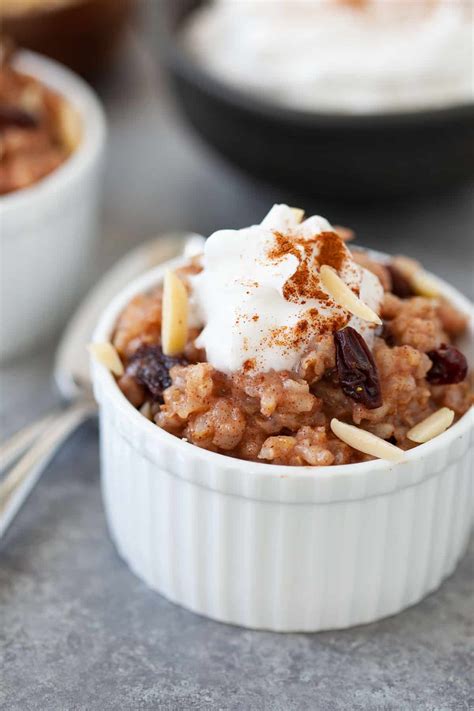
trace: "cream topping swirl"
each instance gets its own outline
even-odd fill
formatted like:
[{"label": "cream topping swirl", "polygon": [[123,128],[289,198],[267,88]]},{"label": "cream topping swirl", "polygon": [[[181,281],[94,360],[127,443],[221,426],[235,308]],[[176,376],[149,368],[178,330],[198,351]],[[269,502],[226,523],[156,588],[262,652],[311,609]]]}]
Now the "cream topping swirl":
[{"label": "cream topping swirl", "polygon": [[348,248],[324,217],[314,216],[300,223],[294,210],[285,205],[275,205],[261,224],[238,230],[220,230],[211,235],[204,246],[203,271],[192,279],[192,308],[204,327],[197,341],[197,346],[205,348],[207,359],[216,369],[228,373],[243,369],[259,371],[295,369],[312,342],[349,324],[358,330],[371,345],[375,325],[354,317],[326,293],[319,280],[319,265],[327,264],[335,269],[341,279],[375,311],[379,311],[384,291],[377,277],[354,262]]},{"label": "cream topping swirl", "polygon": [[304,110],[358,113],[413,110],[424,107],[437,107],[473,101],[472,60],[473,45],[472,3],[466,0],[253,0],[216,0],[205,4],[192,14],[184,31],[186,45],[199,62],[222,81],[277,103]]}]

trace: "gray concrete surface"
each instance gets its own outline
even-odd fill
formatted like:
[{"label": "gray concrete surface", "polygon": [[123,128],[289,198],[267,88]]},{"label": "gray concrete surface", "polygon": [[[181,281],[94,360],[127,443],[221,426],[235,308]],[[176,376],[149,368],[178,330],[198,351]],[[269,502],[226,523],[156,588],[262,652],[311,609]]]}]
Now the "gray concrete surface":
[{"label": "gray concrete surface", "polygon": [[154,593],[132,575],[118,557],[107,534],[99,494],[97,436],[94,423],[84,426],[59,454],[10,531],[4,544],[0,579],[3,707],[11,711],[104,711],[206,709],[284,711],[321,710],[466,711],[474,707],[474,695],[470,680],[472,669],[472,583],[473,547],[452,578],[421,604],[397,616],[372,625],[334,633],[283,635],[248,631],[208,621],[175,606]]},{"label": "gray concrete surface", "polygon": [[[472,685],[474,609],[472,597],[474,545],[449,581],[421,604],[395,617],[353,630],[312,635],[278,635],[243,630],[205,620],[170,604],[135,578],[121,561],[108,538],[100,500],[97,428],[92,421],[81,429],[58,454],[0,546],[0,708],[10,711],[111,711],[197,709],[284,711],[319,710],[467,711],[474,708],[474,690]],[[273,201],[285,200],[324,214],[334,221],[355,226],[364,244],[423,257],[424,263],[472,296],[472,201],[469,189],[454,190],[436,197],[390,205],[353,206],[303,201],[248,181],[210,155],[176,115],[155,67],[145,30],[131,38],[124,61],[109,83],[100,88],[110,117],[111,135],[104,207],[106,225],[99,264],[102,268],[139,241],[170,227],[188,227],[206,233],[220,225],[242,225],[260,219]],[[53,343],[33,355],[0,370],[0,427],[4,437],[59,400],[49,380]]]}]

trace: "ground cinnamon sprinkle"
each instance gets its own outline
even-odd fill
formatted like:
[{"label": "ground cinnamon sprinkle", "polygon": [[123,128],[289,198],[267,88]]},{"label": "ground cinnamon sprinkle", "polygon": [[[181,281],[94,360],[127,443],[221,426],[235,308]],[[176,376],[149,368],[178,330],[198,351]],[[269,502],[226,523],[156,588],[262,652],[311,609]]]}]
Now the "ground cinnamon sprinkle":
[{"label": "ground cinnamon sprinkle", "polygon": [[320,282],[319,277],[309,268],[308,259],[302,259],[295,272],[285,283],[283,287],[283,296],[287,301],[300,302],[304,299],[317,299],[326,302],[329,298],[328,294],[320,288]]},{"label": "ground cinnamon sprinkle", "polygon": [[307,320],[303,319],[296,324],[295,329],[296,333],[299,334],[304,334],[308,331],[309,325]]},{"label": "ground cinnamon sprinkle", "polygon": [[319,250],[318,261],[320,265],[327,265],[332,267],[337,271],[341,269],[347,257],[347,252],[342,240],[335,232],[323,232],[318,238],[317,243],[318,241]]},{"label": "ground cinnamon sprinkle", "polygon": [[[321,287],[319,276],[318,266],[326,264],[337,270],[342,268],[347,258],[347,251],[341,237],[331,230],[308,238],[292,234],[288,236],[274,231],[275,241],[267,255],[270,260],[279,261],[292,254],[297,260],[297,267],[294,273],[283,285],[282,294],[287,301],[305,305],[307,300],[319,300],[329,307],[334,306],[332,299]],[[307,310],[303,317],[292,327],[282,327],[274,329],[270,332],[267,345],[290,349],[298,348],[307,342],[312,332],[331,332],[347,323],[347,316],[343,313],[335,313],[330,316],[320,315],[318,309],[313,307]]]},{"label": "ground cinnamon sprinkle", "polygon": [[243,364],[243,371],[246,373],[250,372],[256,368],[256,362],[255,358],[251,358],[253,359],[247,359]]},{"label": "ground cinnamon sprinkle", "polygon": [[267,337],[262,340],[262,344],[273,347],[277,346],[281,348],[291,347],[294,342],[295,338],[293,329],[287,326],[282,326],[270,330]]},{"label": "ground cinnamon sprinkle", "polygon": [[300,255],[296,245],[297,243],[296,239],[293,239],[285,236],[279,232],[275,231],[274,233],[275,241],[275,245],[269,250],[267,255],[270,260],[278,261],[290,253],[298,259],[300,259]]},{"label": "ground cinnamon sprinkle", "polygon": [[326,264],[339,271],[348,255],[343,240],[334,232],[324,232],[309,238],[294,236],[288,237],[278,232],[274,232],[275,244],[268,252],[268,258],[277,261],[282,259],[288,255],[294,256],[298,262],[298,266],[295,272],[285,283],[283,289],[283,295],[286,300],[300,303],[305,299],[316,299],[327,302],[329,298],[328,294],[321,289],[319,277],[314,267],[314,245],[317,244],[319,254],[317,258],[319,264]]},{"label": "ground cinnamon sprinkle", "polygon": [[289,238],[278,232],[274,232],[276,245],[270,249],[268,253],[268,258],[277,261],[282,259],[288,255],[294,256],[298,262],[298,266],[295,272],[285,283],[283,287],[283,296],[288,301],[299,302],[303,299],[314,299],[327,300],[329,295],[320,288],[319,278],[310,266],[310,262],[313,252],[313,247],[317,238],[305,239],[297,236]]}]

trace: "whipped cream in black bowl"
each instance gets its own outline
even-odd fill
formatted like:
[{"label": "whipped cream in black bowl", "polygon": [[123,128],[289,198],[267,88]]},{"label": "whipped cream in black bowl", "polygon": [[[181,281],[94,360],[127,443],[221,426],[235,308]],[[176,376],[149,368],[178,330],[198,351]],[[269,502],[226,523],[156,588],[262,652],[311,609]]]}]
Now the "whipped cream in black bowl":
[{"label": "whipped cream in black bowl", "polygon": [[[242,48],[237,40],[234,65],[230,51],[216,49],[203,59],[205,32],[196,38],[196,14],[205,3],[194,0],[164,0],[154,6],[159,38],[158,45],[179,105],[191,125],[212,148],[249,175],[303,195],[361,199],[427,193],[474,178],[474,103],[466,90],[466,77],[459,76],[463,58],[453,50],[452,68],[441,75],[442,65],[434,61],[430,75],[425,66],[435,52],[440,28],[448,27],[445,18],[436,18],[437,26],[419,33],[412,27],[410,31],[420,53],[425,52],[428,59],[418,61],[416,52],[412,52],[408,70],[406,57],[395,59],[403,41],[399,36],[391,48],[394,61],[376,55],[372,64],[366,47],[364,56],[353,70],[354,82],[341,86],[342,61],[351,62],[349,48],[337,67],[332,59],[325,68],[327,91],[324,95],[324,79],[319,71],[320,90],[304,76],[304,50],[297,70],[302,89],[312,86],[312,94],[304,97],[291,86],[291,69],[284,76],[271,57],[266,67],[261,66],[259,57],[276,50],[260,41],[252,46],[252,34],[242,35]],[[249,46],[255,57],[243,57],[247,65],[253,60],[259,76],[245,87],[242,54],[249,51]],[[287,35],[295,42],[299,35],[294,16]],[[451,36],[440,40],[440,47],[458,46]],[[314,54],[320,70],[324,53]],[[372,78],[364,72],[364,66],[372,66]],[[346,12],[363,12],[351,6]],[[286,67],[280,57],[280,67]]]}]

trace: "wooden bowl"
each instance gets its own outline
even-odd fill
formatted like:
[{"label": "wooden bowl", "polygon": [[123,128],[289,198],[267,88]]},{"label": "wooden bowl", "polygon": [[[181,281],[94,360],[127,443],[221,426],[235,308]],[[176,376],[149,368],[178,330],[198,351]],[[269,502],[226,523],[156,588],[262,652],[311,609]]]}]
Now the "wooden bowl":
[{"label": "wooden bowl", "polygon": [[136,0],[67,0],[54,6],[41,6],[40,2],[33,4],[30,9],[16,12],[1,10],[2,32],[15,40],[19,46],[28,48],[53,58],[81,74],[89,77],[104,69],[113,57],[118,47],[128,21],[136,4]]}]

